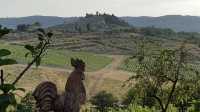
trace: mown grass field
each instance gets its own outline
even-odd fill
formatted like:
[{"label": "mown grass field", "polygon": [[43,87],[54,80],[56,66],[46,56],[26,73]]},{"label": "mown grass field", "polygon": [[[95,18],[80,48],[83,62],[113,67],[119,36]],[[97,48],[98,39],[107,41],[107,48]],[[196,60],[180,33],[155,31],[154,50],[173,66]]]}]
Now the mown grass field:
[{"label": "mown grass field", "polygon": [[[110,63],[111,63],[112,59],[112,58],[109,57],[104,55],[98,55],[93,53],[81,52],[74,52],[66,50],[61,50],[49,49],[46,55],[43,57],[42,64],[43,65],[55,67],[59,67],[69,69],[71,69],[70,63],[70,59],[73,58],[79,58],[85,61],[87,66],[86,65],[86,70],[89,71],[95,71],[100,69],[103,68]],[[2,43],[1,41],[0,45],[0,49],[5,49],[3,48],[9,49],[12,53],[10,57],[15,59],[20,63],[27,63],[30,59],[30,57],[25,58],[25,54],[29,51],[21,46],[15,45],[11,45],[6,43]]]}]

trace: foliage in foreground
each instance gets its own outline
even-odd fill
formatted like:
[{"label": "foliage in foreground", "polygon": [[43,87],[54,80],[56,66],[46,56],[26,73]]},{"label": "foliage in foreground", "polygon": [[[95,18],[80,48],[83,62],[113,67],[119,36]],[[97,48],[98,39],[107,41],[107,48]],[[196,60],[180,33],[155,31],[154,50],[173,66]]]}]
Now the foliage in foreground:
[{"label": "foliage in foreground", "polygon": [[[9,83],[5,82],[5,78],[3,69],[1,69],[0,80],[0,112],[5,112],[10,111],[12,110],[7,110],[13,108],[13,112],[17,107],[17,100],[16,98],[17,94],[18,93],[14,92],[18,90],[24,92],[26,91],[22,88],[18,88],[17,89],[16,84],[24,75],[30,68],[35,62],[37,68],[40,65],[42,57],[45,55],[45,51],[46,52],[51,41],[51,37],[54,35],[50,32],[46,33],[43,29],[38,29],[38,38],[39,42],[37,45],[33,46],[28,44],[24,46],[29,52],[24,56],[26,57],[29,55],[31,55],[32,59],[22,71],[19,75],[17,75],[16,79],[13,80],[12,83]],[[18,64],[17,63],[17,61],[13,59],[8,58],[9,54],[10,56],[12,52],[6,49],[0,49],[0,67],[6,65]],[[8,33],[10,32],[8,31],[4,31],[8,29],[1,29],[1,26],[0,28],[0,36],[2,36]]]},{"label": "foliage in foreground", "polygon": [[170,105],[176,106],[180,111],[188,111],[189,107],[193,105],[193,100],[199,100],[199,91],[200,83],[199,72],[196,68],[191,62],[190,57],[184,43],[180,48],[176,49],[161,49],[157,54],[151,53],[147,55],[144,49],[144,43],[142,46],[137,55],[136,58],[137,59],[134,68],[136,75],[134,75],[125,83],[130,85],[134,88],[137,88],[135,92],[138,93],[135,97],[139,98],[142,106],[146,106],[150,107],[156,106],[160,111],[165,112],[169,110]]}]

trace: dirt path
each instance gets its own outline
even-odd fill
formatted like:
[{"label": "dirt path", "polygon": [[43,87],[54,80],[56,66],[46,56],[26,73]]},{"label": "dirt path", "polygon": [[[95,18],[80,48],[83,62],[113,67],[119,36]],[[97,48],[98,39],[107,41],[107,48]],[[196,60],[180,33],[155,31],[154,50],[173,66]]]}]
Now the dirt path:
[{"label": "dirt path", "polygon": [[118,69],[118,68],[124,60],[125,58],[124,56],[116,55],[111,57],[113,58],[113,60],[111,64],[110,64],[104,68],[98,71],[89,73],[89,75],[93,75],[96,76],[95,80],[93,84],[89,85],[89,90],[88,92],[90,96],[93,95],[94,92],[98,90],[95,90],[99,87],[97,86],[101,86],[104,80],[104,79],[108,78],[110,79],[122,81],[126,81],[129,78],[130,74],[129,72],[123,71]]}]

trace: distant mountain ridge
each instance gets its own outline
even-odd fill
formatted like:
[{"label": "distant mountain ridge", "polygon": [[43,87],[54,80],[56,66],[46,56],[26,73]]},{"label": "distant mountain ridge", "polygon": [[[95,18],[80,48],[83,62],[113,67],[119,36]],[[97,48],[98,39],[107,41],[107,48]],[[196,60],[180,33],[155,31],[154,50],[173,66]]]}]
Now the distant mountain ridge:
[{"label": "distant mountain ridge", "polygon": [[167,16],[153,17],[142,16],[140,17],[121,17],[121,19],[125,20],[127,22],[131,25],[137,27],[148,27],[153,26],[159,28],[169,28],[179,32],[181,31],[190,32],[200,32],[200,17],[196,16],[189,16],[173,15],[165,15]]},{"label": "distant mountain ridge", "polygon": [[[145,27],[154,26],[158,28],[168,28],[172,29],[176,31],[195,32],[200,32],[200,17],[196,16],[190,16],[172,15],[166,15],[168,16],[154,17],[149,17],[145,16],[137,17],[120,17],[121,20],[123,20],[133,26],[138,27]],[[35,22],[37,22],[41,23],[44,28],[60,25],[64,24],[66,24],[64,25],[73,23],[76,21],[80,21],[79,19],[83,17],[66,17],[46,16],[27,16],[29,17],[10,18],[0,18],[0,25],[2,25],[9,28],[17,28],[15,27],[19,24],[31,24]],[[80,20],[83,21],[85,20]]]},{"label": "distant mountain ridge", "polygon": [[44,28],[60,24],[63,24],[65,20],[65,18],[53,16],[28,16],[26,17],[10,18],[0,18],[0,25],[4,26],[5,27],[12,28],[16,28],[17,25],[22,24],[34,24],[32,23],[37,22],[41,23],[41,24]]}]

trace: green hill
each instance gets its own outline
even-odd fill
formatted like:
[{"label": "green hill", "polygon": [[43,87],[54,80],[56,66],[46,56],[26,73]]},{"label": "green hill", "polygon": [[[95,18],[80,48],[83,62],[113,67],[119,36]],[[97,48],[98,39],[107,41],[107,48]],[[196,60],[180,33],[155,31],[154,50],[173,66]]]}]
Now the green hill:
[{"label": "green hill", "polygon": [[85,32],[108,31],[112,30],[125,29],[130,27],[129,24],[124,21],[113,15],[105,14],[101,14],[97,12],[97,14],[96,15],[90,14],[86,14],[86,16],[84,17],[82,17],[73,22],[69,23],[66,23],[49,28],[51,29],[58,30],[68,32]]}]

